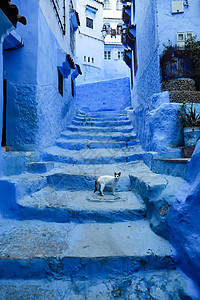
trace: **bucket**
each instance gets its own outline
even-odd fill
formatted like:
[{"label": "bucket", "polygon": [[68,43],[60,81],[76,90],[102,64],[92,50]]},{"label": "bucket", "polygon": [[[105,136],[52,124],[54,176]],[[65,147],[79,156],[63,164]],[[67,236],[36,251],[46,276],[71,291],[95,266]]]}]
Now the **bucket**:
[{"label": "bucket", "polygon": [[185,146],[192,146],[196,145],[197,141],[200,137],[200,127],[185,127],[184,130],[184,136]]}]

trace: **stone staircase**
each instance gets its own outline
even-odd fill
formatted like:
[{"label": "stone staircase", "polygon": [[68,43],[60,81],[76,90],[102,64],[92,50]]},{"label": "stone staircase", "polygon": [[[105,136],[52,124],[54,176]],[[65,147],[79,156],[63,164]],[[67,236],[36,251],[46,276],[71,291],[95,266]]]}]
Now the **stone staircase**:
[{"label": "stone staircase", "polygon": [[[98,299],[186,299],[186,280],[183,275],[178,269],[172,247],[169,242],[152,231],[146,218],[147,213],[142,191],[146,188],[134,178],[140,173],[140,181],[147,177],[144,165],[142,161],[144,153],[137,140],[130,122],[125,111],[86,113],[78,113],[72,123],[56,142],[56,145],[45,149],[41,155],[43,162],[29,163],[27,168],[28,172],[19,176],[0,178],[0,191],[2,196],[1,207],[2,217],[0,221],[1,225],[0,242],[0,299],[16,300],[43,299],[67,300]],[[105,189],[105,196],[101,197],[98,193],[94,193],[94,180],[101,175],[111,175],[116,171],[122,174],[116,189],[116,196],[112,195],[109,188]],[[166,181],[160,179],[158,185],[161,190],[165,187]],[[158,192],[154,184],[154,189],[148,186],[147,190],[154,193]],[[137,189],[131,190],[133,180]],[[130,175],[134,169],[135,177]]]}]

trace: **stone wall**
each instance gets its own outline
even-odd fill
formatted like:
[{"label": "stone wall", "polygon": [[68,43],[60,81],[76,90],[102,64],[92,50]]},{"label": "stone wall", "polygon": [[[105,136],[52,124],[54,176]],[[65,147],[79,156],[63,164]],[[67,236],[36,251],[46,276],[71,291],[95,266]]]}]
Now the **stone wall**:
[{"label": "stone wall", "polygon": [[162,82],[162,90],[165,91],[178,91],[176,90],[183,91],[196,91],[196,87],[195,82],[193,79],[179,78],[177,79],[173,79],[165,81]]}]

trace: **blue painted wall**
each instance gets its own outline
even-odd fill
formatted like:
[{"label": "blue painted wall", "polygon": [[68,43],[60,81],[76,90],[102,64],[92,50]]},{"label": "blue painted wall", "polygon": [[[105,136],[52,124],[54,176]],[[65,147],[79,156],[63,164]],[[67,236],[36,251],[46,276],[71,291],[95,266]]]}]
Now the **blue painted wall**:
[{"label": "blue painted wall", "polygon": [[115,59],[114,58],[114,49],[118,49],[120,51],[124,51],[124,46],[120,45],[110,45],[112,44],[106,45],[105,43],[104,48],[105,51],[111,50],[111,58],[110,60],[106,59],[104,59],[104,73],[105,79],[114,79],[118,78],[129,77],[130,73],[130,71],[129,67],[125,64],[123,60]]},{"label": "blue painted wall", "polygon": [[[158,151],[163,151],[165,147],[174,146],[180,146],[182,142],[180,131],[177,125],[176,111],[178,106],[169,103],[169,98],[167,94],[160,93],[161,89],[160,58],[164,49],[163,44],[168,44],[168,38],[175,44],[177,39],[177,32],[185,32],[192,31],[199,39],[199,32],[197,32],[199,23],[198,13],[200,9],[199,0],[189,1],[189,6],[184,8],[184,13],[176,14],[172,14],[171,0],[163,1],[162,0],[144,1],[135,0],[135,17],[137,49],[137,60],[138,66],[132,90],[132,105],[135,110],[132,115],[132,119],[137,133],[142,145],[146,150]],[[162,98],[164,102],[169,104],[165,105],[159,102]],[[156,108],[153,106],[156,100]],[[133,16],[132,21],[133,24]]]},{"label": "blue painted wall", "polygon": [[139,0],[135,0],[135,15],[136,31],[137,53],[137,58],[138,68],[136,74],[134,78],[133,95],[132,105],[135,107],[139,104],[145,104],[146,99],[154,93],[160,92],[160,82],[159,65],[158,50],[157,27],[156,4],[156,0],[149,0],[144,2]]},{"label": "blue painted wall", "polygon": [[112,110],[122,110],[131,105],[130,83],[129,78],[122,78],[116,79],[106,81],[102,81],[95,83],[85,84],[77,86],[77,101],[76,105],[78,109],[83,110],[87,112],[91,111]]},{"label": "blue painted wall", "polygon": [[158,28],[159,50],[159,54],[162,54],[163,48],[163,43],[167,45],[169,38],[173,45],[175,45],[177,41],[177,35],[176,37],[177,32],[183,32],[192,31],[194,35],[197,35],[197,38],[200,39],[199,26],[199,21],[200,3],[198,0],[188,1],[189,6],[184,6],[184,13],[172,14],[171,11],[171,0],[161,1],[163,0],[157,0],[157,8]]},{"label": "blue painted wall", "polygon": [[37,105],[38,128],[36,139],[36,144],[41,148],[53,144],[55,140],[63,129],[65,129],[70,122],[75,112],[75,98],[72,97],[71,92],[71,74],[68,78],[64,79],[64,96],[62,97],[58,92],[57,82],[58,80],[57,67],[62,65],[65,60],[66,54],[61,51],[63,51],[48,25],[41,9],[39,9],[38,36],[38,56],[37,79],[37,99],[38,107]]},{"label": "blue painted wall", "polygon": [[[7,123],[7,143],[15,149],[23,149],[25,150],[42,148],[51,145],[70,121],[74,112],[75,101],[71,95],[71,78],[64,79],[64,96],[62,97],[58,92],[58,72],[57,67],[65,61],[65,53],[69,53],[69,36],[68,31],[64,38],[57,21],[51,2],[47,4],[29,0],[24,3],[20,3],[20,1],[16,0],[16,4],[19,8],[20,13],[27,17],[27,24],[24,28],[21,24],[18,25],[17,32],[24,40],[25,46],[16,50],[5,52],[4,57],[4,73],[8,83],[8,100]],[[68,20],[68,9],[65,16]],[[49,25],[50,20],[53,24]],[[67,27],[69,32],[69,26]]]},{"label": "blue painted wall", "polygon": [[200,200],[199,202],[200,194],[200,140],[197,144],[195,151],[188,166],[187,173],[187,182],[185,186],[178,192],[173,202],[170,219],[170,238],[172,243],[176,249],[179,260],[181,265],[185,272],[190,276],[200,285],[200,224],[199,220],[200,212]]}]

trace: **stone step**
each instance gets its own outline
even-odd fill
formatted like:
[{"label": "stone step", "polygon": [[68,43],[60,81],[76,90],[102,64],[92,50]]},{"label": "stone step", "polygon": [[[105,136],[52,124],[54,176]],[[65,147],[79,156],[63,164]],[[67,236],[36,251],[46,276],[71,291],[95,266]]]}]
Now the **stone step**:
[{"label": "stone step", "polygon": [[115,148],[119,148],[130,147],[135,145],[139,142],[135,140],[131,141],[118,141],[120,142],[114,141],[98,141],[92,140],[94,141],[89,140],[75,139],[70,139],[62,138],[62,137],[56,140],[56,145],[59,147],[71,150],[91,149],[95,149],[110,148],[114,149]]},{"label": "stone step", "polygon": [[54,163],[52,162],[36,162],[32,163],[28,163],[27,166],[27,172],[32,173],[43,173],[48,172],[54,168]]},{"label": "stone step", "polygon": [[141,197],[143,199],[148,202],[149,198],[156,198],[166,187],[168,183],[164,176],[157,174],[153,172],[142,162],[138,163],[135,168],[130,172],[130,176],[131,188],[138,193]]},{"label": "stone step", "polygon": [[142,200],[137,197],[131,192],[120,192],[116,191],[116,195],[114,197],[111,192],[105,191],[104,197],[100,196],[99,192],[94,193],[93,190],[87,191],[56,190],[52,187],[47,187],[43,189],[23,198],[18,201],[19,207],[16,217],[21,220],[28,219],[37,219],[47,221],[63,223],[68,222],[75,222],[79,223],[86,222],[101,222],[105,223],[114,222],[119,222],[129,220],[137,220],[145,217],[145,207]]},{"label": "stone step", "polygon": [[79,126],[71,125],[67,127],[68,132],[69,131],[76,132],[97,132],[101,133],[108,132],[112,133],[112,134],[117,132],[124,133],[129,133],[133,132],[133,127],[131,126],[127,126],[111,127],[101,128],[93,126]]},{"label": "stone step", "polygon": [[79,121],[98,121],[96,122],[105,121],[128,121],[130,120],[128,116],[121,116],[113,117],[115,116],[111,117],[91,117],[86,115],[81,117],[81,116],[76,115],[74,118],[74,120]]},{"label": "stone step", "polygon": [[104,120],[100,122],[98,121],[77,121],[73,120],[71,124],[72,124],[76,126],[81,126],[100,127],[101,130],[103,126],[104,127],[116,127],[125,126],[129,126],[131,125],[131,121],[130,120],[126,121],[118,121],[120,120],[114,121],[106,121]]},{"label": "stone step", "polygon": [[100,118],[104,118],[102,119],[109,117],[116,117],[114,118],[121,117],[127,117],[127,112],[123,110],[121,111],[105,111],[93,112],[83,113],[85,112],[79,113],[77,113],[76,116],[79,117],[85,117]]},{"label": "stone step", "polygon": [[89,300],[100,299],[98,300],[115,299],[145,299],[143,300],[152,299],[168,300],[171,299],[196,299],[191,297],[191,291],[188,291],[188,285],[189,281],[183,273],[179,270],[161,270],[159,271],[153,271],[149,272],[145,271],[132,274],[126,277],[116,275],[116,277],[112,279],[103,278],[101,279],[95,278],[88,280],[81,281],[74,278],[65,279],[47,280],[43,279],[39,280],[30,280],[26,281],[22,280],[0,280],[0,299],[9,300],[30,300],[34,299],[43,300],[47,299],[64,300],[81,300],[85,299]]},{"label": "stone step", "polygon": [[91,224],[65,224],[49,222],[33,221],[14,221],[6,220],[1,222],[0,245],[0,279],[35,279],[50,278],[58,279],[70,277],[78,279],[107,278],[114,278],[118,275],[123,276],[127,276],[139,270],[156,270],[170,268],[175,266],[172,247],[166,240],[158,236],[152,232],[147,221],[143,220],[110,224],[95,223]]},{"label": "stone step", "polygon": [[111,164],[119,162],[128,162],[138,160],[142,160],[144,152],[139,145],[127,148],[113,149],[106,148],[102,149],[94,149],[72,150],[68,150],[57,146],[53,146],[45,149],[45,151],[41,153],[41,159],[45,161],[54,161],[66,163],[77,164]]},{"label": "stone step", "polygon": [[130,133],[125,133],[123,134],[119,132],[114,132],[116,133],[110,132],[80,132],[75,132],[65,131],[61,133],[61,137],[69,139],[84,139],[88,140],[107,141],[119,141],[117,142],[124,141],[133,141],[136,139],[136,135],[134,132],[134,131]]},{"label": "stone step", "polygon": [[[75,191],[79,192],[85,190],[92,191],[93,193],[95,184],[95,179],[101,175],[99,172],[100,175],[93,175],[88,172],[89,173],[85,174],[83,173],[81,168],[78,173],[73,174],[73,173],[69,174],[67,171],[67,173],[63,170],[57,170],[59,171],[54,170],[46,175],[47,183],[51,186],[56,189],[62,190]],[[122,173],[116,187],[116,191],[121,192],[128,191],[130,188],[130,181],[129,176],[125,175],[127,174]],[[109,173],[104,173],[104,175],[114,175],[115,170],[113,167],[113,172],[111,171],[107,172]],[[104,188],[107,189],[109,192],[109,188]]]},{"label": "stone step", "polygon": [[152,166],[151,168],[153,172],[169,175],[181,177],[185,179],[186,175],[187,165],[190,160],[190,158],[155,158],[154,157]]}]

